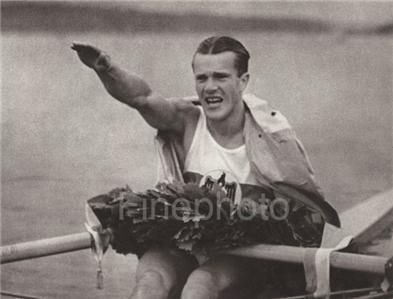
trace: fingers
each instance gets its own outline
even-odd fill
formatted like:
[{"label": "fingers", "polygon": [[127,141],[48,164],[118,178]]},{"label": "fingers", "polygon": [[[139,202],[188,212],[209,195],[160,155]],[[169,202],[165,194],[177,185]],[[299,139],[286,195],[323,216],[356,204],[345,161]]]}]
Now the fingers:
[{"label": "fingers", "polygon": [[77,42],[73,42],[71,46],[72,50],[76,51],[79,58],[85,65],[96,70],[107,70],[110,65],[110,60],[109,56],[102,51],[100,49],[90,45]]},{"label": "fingers", "polygon": [[71,48],[72,49],[76,51],[80,51],[87,48],[92,47],[90,46],[89,45],[76,42],[73,42]]},{"label": "fingers", "polygon": [[99,52],[101,51],[97,48],[88,44],[79,43],[77,42],[73,42],[71,48],[72,49],[76,51],[89,50],[96,51],[94,52]]}]

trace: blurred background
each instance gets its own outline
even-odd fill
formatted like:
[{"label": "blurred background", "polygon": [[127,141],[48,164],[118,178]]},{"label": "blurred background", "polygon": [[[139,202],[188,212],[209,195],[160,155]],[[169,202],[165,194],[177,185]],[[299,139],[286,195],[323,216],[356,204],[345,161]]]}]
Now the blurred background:
[{"label": "blurred background", "polygon": [[[251,53],[250,69],[251,81],[247,91],[265,99],[286,115],[305,145],[327,199],[341,212],[374,194],[392,187],[392,142],[393,2],[299,2],[159,1],[77,2],[1,1],[1,99],[1,153],[1,229],[2,245],[84,231],[84,203],[89,198],[127,184],[138,192],[154,186],[156,170],[153,142],[154,130],[147,126],[136,112],[115,101],[107,94],[94,73],[82,65],[70,47],[73,41],[90,43],[106,51],[123,67],[142,76],[150,83],[153,89],[168,97],[194,95],[193,77],[190,65],[192,56],[200,40],[214,34],[228,34],[241,40]],[[5,265],[1,268],[1,290],[45,298],[125,298],[130,294],[136,262],[135,256],[122,256],[109,251],[104,258],[104,290],[95,290],[96,265],[92,254],[89,250]]]}]

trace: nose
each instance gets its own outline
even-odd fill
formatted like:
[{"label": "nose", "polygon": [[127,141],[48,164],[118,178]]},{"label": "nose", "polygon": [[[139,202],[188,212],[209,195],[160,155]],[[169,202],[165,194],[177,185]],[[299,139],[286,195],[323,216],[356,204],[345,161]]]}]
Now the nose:
[{"label": "nose", "polygon": [[210,79],[207,79],[205,86],[205,92],[210,93],[215,92],[217,89],[217,85],[213,79],[212,78],[208,78]]}]

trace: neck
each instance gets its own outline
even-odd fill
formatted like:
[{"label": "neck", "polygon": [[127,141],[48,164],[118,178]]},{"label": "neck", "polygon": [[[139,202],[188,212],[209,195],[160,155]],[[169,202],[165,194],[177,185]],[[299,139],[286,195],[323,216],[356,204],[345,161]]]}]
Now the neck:
[{"label": "neck", "polygon": [[208,118],[207,123],[208,129],[216,141],[221,145],[225,147],[231,148],[240,146],[244,143],[243,136],[243,131],[245,119],[245,108],[242,102],[240,109],[237,109],[237,112],[232,115],[228,119],[219,121],[209,120]]}]

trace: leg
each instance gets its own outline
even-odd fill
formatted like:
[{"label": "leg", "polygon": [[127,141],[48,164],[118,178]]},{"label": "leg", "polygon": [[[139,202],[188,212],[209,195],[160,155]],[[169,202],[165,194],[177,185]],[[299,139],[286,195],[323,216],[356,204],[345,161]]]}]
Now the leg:
[{"label": "leg", "polygon": [[131,295],[130,299],[157,299],[178,298],[182,288],[188,276],[198,265],[195,258],[181,251],[175,249],[163,248],[165,249],[152,248],[145,253],[141,258],[138,264],[136,272],[136,285]]},{"label": "leg", "polygon": [[249,298],[257,293],[257,292],[266,280],[267,269],[259,262],[257,267],[255,267],[255,259],[225,255],[219,255],[212,258],[200,267],[193,271],[189,277],[182,291],[182,299],[214,299],[223,298],[227,299],[234,298]]}]

